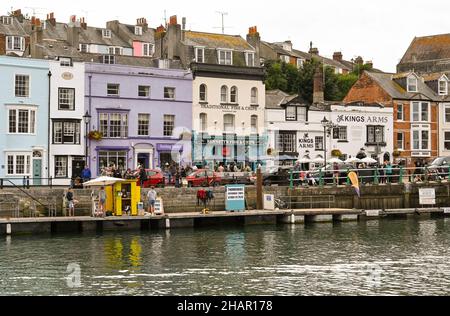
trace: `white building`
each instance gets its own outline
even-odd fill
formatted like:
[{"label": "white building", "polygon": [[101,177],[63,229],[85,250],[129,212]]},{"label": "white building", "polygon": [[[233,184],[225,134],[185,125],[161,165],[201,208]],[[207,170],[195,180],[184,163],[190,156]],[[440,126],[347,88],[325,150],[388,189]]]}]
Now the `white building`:
[{"label": "white building", "polygon": [[226,164],[236,163],[241,166],[245,163],[254,169],[264,156],[267,148],[264,133],[265,95],[265,86],[263,82],[263,70],[259,68],[242,67],[206,64],[196,64],[193,68],[194,77],[193,90],[193,164],[205,162],[209,165]]},{"label": "white building", "polygon": [[51,83],[50,108],[50,169],[49,176],[54,179],[52,184],[59,185],[69,185],[71,178],[80,177],[85,164],[85,124],[82,117],[85,113],[84,97],[85,93],[84,67],[84,63],[72,62],[71,58],[61,58],[57,61],[50,61]]},{"label": "white building", "polygon": [[[378,104],[370,105],[355,104],[343,105],[309,105],[297,95],[290,95],[278,90],[266,92],[266,118],[265,123],[269,139],[269,152],[273,158],[269,160],[268,167],[274,167],[280,165],[292,165],[297,160],[306,159],[313,160],[323,158],[325,147],[324,141],[326,133],[326,151],[327,159],[332,158],[332,150],[339,150],[342,154],[341,158],[345,159],[356,156],[362,147],[368,156],[378,157],[380,162],[388,157],[384,155],[389,152],[389,157],[392,162],[393,142],[392,137],[388,137],[393,134],[393,109],[385,108]],[[321,121],[325,119],[335,125],[335,128],[325,131]]]}]

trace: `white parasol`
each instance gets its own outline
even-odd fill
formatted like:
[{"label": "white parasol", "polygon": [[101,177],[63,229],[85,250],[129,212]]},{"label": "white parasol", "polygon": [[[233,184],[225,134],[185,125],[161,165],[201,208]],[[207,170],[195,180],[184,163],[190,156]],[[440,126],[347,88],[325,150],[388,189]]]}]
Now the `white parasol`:
[{"label": "white parasol", "polygon": [[363,163],[370,164],[374,164],[378,162],[375,159],[368,157],[365,158],[360,161]]},{"label": "white parasol", "polygon": [[351,157],[353,158],[347,158],[349,159],[345,160],[345,163],[357,163],[361,162],[361,160],[355,157]]},{"label": "white parasol", "polygon": [[328,160],[328,162],[334,164],[334,163],[341,164],[345,163],[341,160],[337,158],[332,158]]},{"label": "white parasol", "polygon": [[96,179],[83,183],[83,185],[88,187],[91,186],[106,186],[114,184],[118,182],[122,182],[126,180],[122,179],[116,178],[111,177],[103,176]]}]

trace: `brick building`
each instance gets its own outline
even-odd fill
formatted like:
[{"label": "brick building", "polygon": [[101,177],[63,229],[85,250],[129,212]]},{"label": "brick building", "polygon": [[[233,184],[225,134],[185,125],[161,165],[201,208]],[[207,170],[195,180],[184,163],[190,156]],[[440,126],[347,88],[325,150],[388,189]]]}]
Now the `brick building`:
[{"label": "brick building", "polygon": [[345,103],[356,102],[366,102],[371,103],[376,102],[388,107],[392,107],[394,111],[394,131],[392,136],[394,140],[394,152],[398,152],[400,156],[395,157],[397,162],[401,162],[411,167],[418,160],[424,161],[431,160],[439,155],[438,143],[439,135],[439,99],[435,92],[424,82],[423,78],[412,72],[396,74],[369,72],[365,71],[351,89],[344,100]]}]

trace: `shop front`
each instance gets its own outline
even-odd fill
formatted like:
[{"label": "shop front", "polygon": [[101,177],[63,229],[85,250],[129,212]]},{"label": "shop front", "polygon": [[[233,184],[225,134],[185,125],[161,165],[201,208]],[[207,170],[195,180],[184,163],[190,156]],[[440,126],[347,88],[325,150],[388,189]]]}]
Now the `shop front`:
[{"label": "shop front", "polygon": [[184,146],[179,144],[160,143],[156,145],[157,153],[157,158],[158,160],[156,165],[160,166],[160,167],[164,166],[168,164],[170,165],[175,164],[184,164],[182,157],[183,157]]}]

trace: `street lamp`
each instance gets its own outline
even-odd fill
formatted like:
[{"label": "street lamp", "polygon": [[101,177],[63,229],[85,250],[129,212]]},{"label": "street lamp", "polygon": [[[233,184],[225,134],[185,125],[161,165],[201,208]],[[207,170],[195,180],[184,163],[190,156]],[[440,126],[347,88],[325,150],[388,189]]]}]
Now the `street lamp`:
[{"label": "street lamp", "polygon": [[381,132],[380,128],[376,128],[375,131],[376,148],[376,152],[378,163],[380,163],[379,159],[380,149],[380,140],[379,142],[380,137],[379,137]]},{"label": "street lamp", "polygon": [[323,141],[324,147],[324,166],[326,169],[327,163],[327,150],[326,146],[327,142],[327,135],[331,134],[331,130],[337,126],[330,121],[326,119],[326,117],[325,116],[321,123],[324,129],[324,143]]},{"label": "street lamp", "polygon": [[85,165],[88,166],[88,130],[88,126],[91,120],[91,115],[90,115],[87,110],[85,114],[83,117],[83,118],[85,125]]}]

